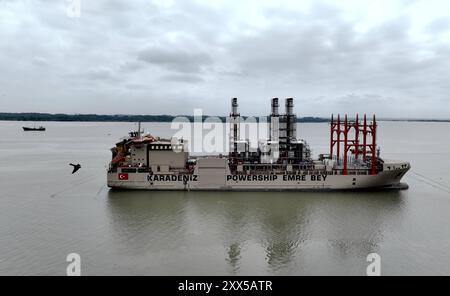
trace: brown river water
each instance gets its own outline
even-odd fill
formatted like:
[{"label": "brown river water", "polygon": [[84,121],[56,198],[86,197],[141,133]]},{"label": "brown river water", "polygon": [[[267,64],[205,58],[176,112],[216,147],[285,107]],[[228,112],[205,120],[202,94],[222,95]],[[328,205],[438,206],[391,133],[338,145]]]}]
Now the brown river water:
[{"label": "brown river water", "polygon": [[[43,123],[47,128],[46,132],[23,132],[20,128],[28,123],[0,121],[0,275],[66,275],[66,256],[70,253],[80,253],[82,275],[366,275],[367,254],[375,252],[381,255],[381,275],[450,275],[450,123],[380,122],[378,140],[384,158],[411,161],[412,169],[403,179],[411,188],[402,191],[348,192],[242,192],[172,192],[110,191],[106,186],[106,168],[111,156],[109,149],[129,131],[136,128],[135,123]],[[298,134],[310,143],[314,155],[329,152],[329,128],[327,124],[299,124]],[[168,123],[146,123],[142,126],[154,135],[170,137],[173,132]],[[72,175],[68,162],[80,163],[82,167],[78,174]]]}]

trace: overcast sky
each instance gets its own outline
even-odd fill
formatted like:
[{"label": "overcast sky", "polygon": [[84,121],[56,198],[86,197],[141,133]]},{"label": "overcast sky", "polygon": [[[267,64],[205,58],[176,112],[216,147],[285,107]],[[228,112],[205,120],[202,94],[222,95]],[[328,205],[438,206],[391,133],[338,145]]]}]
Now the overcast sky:
[{"label": "overcast sky", "polygon": [[300,116],[327,116],[331,113],[375,113],[380,117],[450,118],[450,1],[410,0],[365,1],[359,0],[322,1],[214,0],[147,1],[138,0],[81,0],[81,16],[76,18],[67,16],[68,0],[0,0],[0,112],[44,112],[122,114],[192,114],[194,108],[203,108],[205,114],[224,115],[229,113],[230,97],[239,97],[241,114],[260,115],[269,113],[271,97],[295,97],[295,111]]}]

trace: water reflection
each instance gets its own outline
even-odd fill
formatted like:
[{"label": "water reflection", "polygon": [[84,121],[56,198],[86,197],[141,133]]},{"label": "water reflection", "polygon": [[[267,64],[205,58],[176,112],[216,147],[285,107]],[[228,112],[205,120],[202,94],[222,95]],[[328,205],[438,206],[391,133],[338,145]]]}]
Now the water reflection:
[{"label": "water reflection", "polygon": [[376,192],[355,193],[341,193],[333,195],[332,202],[324,207],[325,215],[333,215],[337,218],[332,218],[333,223],[327,223],[326,236],[328,239],[328,247],[334,252],[341,257],[350,256],[357,256],[364,257],[370,253],[379,251],[379,244],[383,242],[384,236],[384,232],[390,229],[392,225],[402,220],[403,212],[405,208],[404,197],[402,191],[374,191]]},{"label": "water reflection", "polygon": [[107,206],[110,223],[111,234],[123,252],[133,254],[143,254],[150,250],[158,251],[160,247],[165,249],[173,247],[174,238],[182,236],[186,231],[184,220],[184,212],[186,208],[186,204],[182,191],[175,195],[168,192],[159,192],[155,197],[153,193],[142,191],[129,192],[125,191],[114,191],[112,190],[108,192],[108,199]]},{"label": "water reflection", "polygon": [[227,252],[227,256],[225,259],[229,264],[231,268],[231,273],[236,274],[239,270],[240,266],[241,252],[241,246],[240,244],[236,242],[237,243],[233,243],[228,247]]},{"label": "water reflection", "polygon": [[[393,224],[401,222],[404,205],[402,192],[370,192],[362,194],[349,192],[325,193],[302,193],[288,192],[284,193],[176,192],[109,191],[107,205],[110,222],[111,235],[117,243],[117,248],[126,253],[145,255],[154,258],[154,253],[174,257],[181,262],[190,256],[196,258],[209,257],[208,262],[198,261],[199,266],[208,265],[229,274],[239,274],[249,272],[260,274],[271,274],[299,272],[314,258],[318,260],[315,264],[330,264],[326,261],[337,256],[340,259],[366,256],[369,253],[379,251],[379,245],[383,240],[384,233]],[[177,270],[170,270],[170,274],[177,274]],[[196,266],[191,266],[195,273]]]}]

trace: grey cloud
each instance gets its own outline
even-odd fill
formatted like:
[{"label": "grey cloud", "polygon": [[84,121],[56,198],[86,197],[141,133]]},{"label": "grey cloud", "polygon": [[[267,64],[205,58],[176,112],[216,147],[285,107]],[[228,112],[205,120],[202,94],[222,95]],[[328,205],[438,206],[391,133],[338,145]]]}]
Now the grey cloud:
[{"label": "grey cloud", "polygon": [[411,81],[413,72],[417,71],[423,73],[432,69],[443,68],[441,56],[433,56],[421,59],[417,54],[423,49],[434,52],[435,48],[413,43],[408,37],[409,23],[409,18],[402,17],[390,21],[372,29],[365,33],[356,33],[350,24],[342,20],[335,20],[329,24],[317,24],[312,19],[310,25],[291,24],[285,27],[271,28],[254,37],[241,37],[230,46],[237,54],[238,60],[242,68],[256,76],[262,76],[272,72],[274,76],[285,76],[292,80],[326,83],[327,87],[340,86],[349,90],[360,87],[401,85],[405,81]]},{"label": "grey cloud", "polygon": [[261,70],[283,72],[290,71],[299,74],[311,75],[318,72],[324,72],[337,74],[341,71],[349,71],[368,66],[376,59],[388,56],[393,53],[394,45],[402,47],[401,41],[405,40],[408,27],[408,21],[402,18],[388,23],[374,29],[365,34],[359,35],[353,29],[351,25],[342,20],[325,23],[316,23],[313,18],[309,24],[293,23],[275,28],[271,28],[251,38],[243,36],[231,44],[232,51],[236,53],[244,69],[252,69],[258,74]]},{"label": "grey cloud", "polygon": [[138,61],[133,60],[131,61],[127,61],[120,64],[119,69],[124,72],[133,72],[143,68],[143,64],[138,62]]},{"label": "grey cloud", "polygon": [[402,0],[402,3],[406,6],[410,6],[418,2],[418,0]]},{"label": "grey cloud", "polygon": [[[204,67],[212,64],[212,60],[210,56],[202,52],[193,51],[183,48],[159,48],[153,47],[142,50],[138,54],[138,59],[154,65],[158,65],[177,72],[188,73],[198,73],[202,71]],[[177,45],[181,47],[183,45]]]},{"label": "grey cloud", "polygon": [[336,98],[336,103],[339,104],[352,105],[350,104],[358,105],[377,104],[381,104],[388,103],[393,98],[384,97],[380,95],[376,94],[356,94],[352,93],[347,95]]},{"label": "grey cloud", "polygon": [[189,74],[173,74],[171,75],[167,75],[162,77],[163,80],[171,81],[175,82],[190,83],[198,83],[206,81],[201,77],[197,75]]},{"label": "grey cloud", "polygon": [[33,57],[32,62],[37,65],[40,66],[47,66],[49,64],[47,60],[47,59],[44,58],[39,56],[35,56],[37,57]]},{"label": "grey cloud", "polygon": [[428,25],[426,28],[427,32],[432,33],[440,33],[445,32],[450,30],[450,17],[444,17],[435,20],[428,24]]},{"label": "grey cloud", "polygon": [[114,74],[112,70],[107,68],[99,68],[95,69],[92,69],[88,71],[87,76],[89,79],[100,80],[114,80]]},{"label": "grey cloud", "polygon": [[[425,36],[423,40],[415,38],[410,32],[415,19],[402,8],[412,7],[420,1],[403,1],[404,6],[390,19],[385,18],[363,32],[356,29],[356,22],[345,17],[343,7],[314,1],[311,9],[298,11],[275,1],[265,9],[263,4],[253,5],[246,16],[245,5],[226,3],[221,7],[205,5],[195,1],[176,1],[173,6],[161,7],[148,1],[82,1],[82,14],[80,19],[69,19],[65,14],[65,1],[1,1],[0,38],[0,66],[3,72],[0,82],[0,87],[5,95],[0,98],[2,104],[10,111],[23,111],[24,107],[43,108],[49,112],[114,112],[125,98],[127,103],[119,106],[122,113],[142,112],[142,107],[150,104],[149,113],[189,114],[194,107],[202,107],[207,114],[225,114],[231,97],[240,97],[242,114],[259,115],[267,113],[269,97],[295,97],[300,115],[326,116],[333,112],[342,111],[376,112],[383,116],[392,116],[405,109],[411,116],[430,115],[444,117],[450,114],[448,79],[450,72],[450,44],[437,37],[449,30],[448,18],[437,18],[421,30]],[[248,20],[257,13],[256,24]]]}]

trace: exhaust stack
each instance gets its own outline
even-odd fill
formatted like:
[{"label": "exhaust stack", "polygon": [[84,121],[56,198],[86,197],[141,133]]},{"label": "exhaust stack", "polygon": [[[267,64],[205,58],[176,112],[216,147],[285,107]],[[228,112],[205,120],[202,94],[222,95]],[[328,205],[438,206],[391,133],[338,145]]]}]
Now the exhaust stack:
[{"label": "exhaust stack", "polygon": [[270,141],[279,141],[279,131],[280,127],[279,122],[279,109],[278,111],[279,105],[279,99],[277,98],[272,98],[271,104],[272,110],[272,112],[270,118],[270,138],[269,136]]},{"label": "exhaust stack", "polygon": [[296,139],[296,126],[297,118],[293,111],[294,105],[293,98],[287,98],[285,102],[286,113],[285,116],[286,139],[286,142],[289,147],[290,143],[295,141]]},{"label": "exhaust stack", "polygon": [[230,125],[230,148],[229,152],[237,154],[238,152],[237,142],[239,141],[240,135],[240,115],[238,112],[238,105],[237,98],[232,98],[231,101]]},{"label": "exhaust stack", "polygon": [[232,98],[231,102],[232,112],[231,111],[231,116],[239,116],[238,111],[238,105],[237,98]]},{"label": "exhaust stack", "polygon": [[293,98],[287,98],[285,103],[286,111],[286,115],[293,115],[293,106],[294,108]]},{"label": "exhaust stack", "polygon": [[272,105],[271,103],[272,109],[272,116],[277,116],[279,115],[278,111],[279,105],[278,98],[273,98],[272,101]]}]

